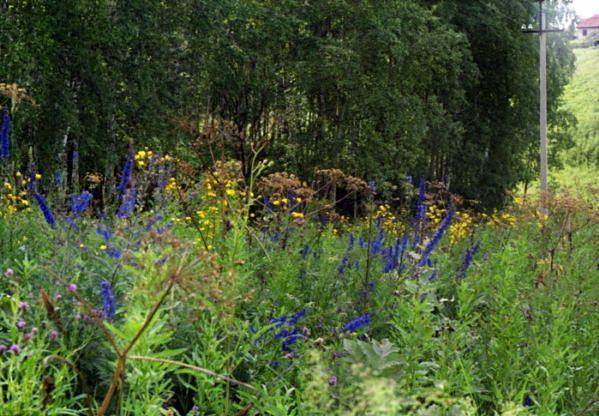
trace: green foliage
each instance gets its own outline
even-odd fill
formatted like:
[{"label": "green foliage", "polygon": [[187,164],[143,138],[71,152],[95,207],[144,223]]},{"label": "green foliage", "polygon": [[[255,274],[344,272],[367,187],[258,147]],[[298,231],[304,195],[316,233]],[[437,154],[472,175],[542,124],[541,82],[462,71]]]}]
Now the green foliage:
[{"label": "green foliage", "polygon": [[[352,175],[400,186],[407,174],[446,182],[452,191],[489,207],[502,205],[506,191],[523,179],[530,179],[536,170],[537,80],[537,39],[521,34],[521,25],[531,23],[537,11],[531,1],[388,0],[371,2],[277,0],[137,1],[124,3],[101,0],[52,3],[16,1],[0,5],[0,79],[25,87],[38,105],[2,98],[0,103],[14,108],[14,151],[19,166],[27,166],[30,146],[34,161],[51,173],[58,168],[66,172],[64,181],[73,191],[88,172],[100,173],[112,179],[118,161],[132,141],[159,150],[175,150],[191,163],[204,163],[212,154],[205,143],[219,144],[218,153],[239,160],[246,179],[250,176],[250,160],[255,150],[276,161],[276,169],[292,172],[309,181],[317,168],[337,167]],[[572,70],[572,55],[565,40],[568,35],[551,35],[549,51],[549,114],[552,149],[568,147],[571,118],[558,99]],[[566,9],[548,1],[549,24],[567,19]],[[211,132],[219,131],[222,137],[212,143]]]},{"label": "green foliage", "polygon": [[574,50],[576,57],[576,70],[572,79],[565,90],[563,100],[564,109],[571,112],[577,119],[577,125],[572,127],[574,139],[576,146],[566,154],[566,159],[575,165],[584,164],[591,167],[599,167],[599,109],[599,68],[596,64],[599,60],[599,48],[578,48]]}]

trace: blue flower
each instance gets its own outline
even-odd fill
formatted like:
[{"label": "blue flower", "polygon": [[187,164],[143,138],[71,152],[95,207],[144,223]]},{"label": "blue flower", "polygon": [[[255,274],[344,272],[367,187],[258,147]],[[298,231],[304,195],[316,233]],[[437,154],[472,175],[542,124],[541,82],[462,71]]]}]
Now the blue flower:
[{"label": "blue flower", "polygon": [[102,299],[103,305],[103,315],[106,319],[110,320],[114,319],[116,311],[116,304],[114,294],[111,286],[109,282],[104,279],[101,283],[101,287],[100,291]]},{"label": "blue flower", "polygon": [[11,121],[9,113],[7,109],[5,109],[3,115],[3,119],[2,128],[0,132],[0,159],[3,158],[10,159],[10,149],[9,134],[11,125]]},{"label": "blue flower", "polygon": [[125,193],[121,204],[117,212],[117,217],[122,218],[130,218],[131,214],[135,209],[136,204],[137,200],[137,193],[135,189],[129,188]]},{"label": "blue flower", "polygon": [[133,153],[134,152],[130,151],[122,171],[120,181],[117,187],[117,191],[124,192],[128,185],[130,181],[133,164]]},{"label": "blue flower", "polygon": [[105,251],[107,255],[115,259],[119,259],[121,256],[121,251],[119,250],[115,247],[111,245],[107,245]]},{"label": "blue flower", "polygon": [[98,225],[96,229],[96,233],[104,238],[105,241],[107,241],[111,238],[112,234],[108,228],[106,227],[104,228],[100,225]]},{"label": "blue flower", "polygon": [[270,319],[268,323],[275,325],[281,329],[274,335],[274,339],[281,339],[281,348],[283,352],[293,352],[291,346],[296,343],[299,339],[303,338],[302,332],[295,327],[300,319],[306,314],[306,310],[304,308],[290,317],[286,314],[279,317]]},{"label": "blue flower", "polygon": [[36,192],[34,196],[42,212],[47,223],[53,228],[56,226],[55,219],[44,197],[40,194]]},{"label": "blue flower", "polygon": [[425,247],[422,254],[420,261],[418,265],[421,267],[429,263],[429,257],[433,251],[440,241],[445,232],[449,227],[452,221],[454,215],[454,211],[452,207],[450,207],[447,212],[447,214],[439,226],[435,234]]},{"label": "blue flower", "polygon": [[310,251],[310,247],[307,243],[306,245],[304,245],[301,251],[301,255],[302,259],[305,259],[309,253]]},{"label": "blue flower", "polygon": [[369,313],[367,313],[347,323],[343,326],[343,331],[355,332],[362,327],[370,324],[371,320]]},{"label": "blue flower", "polygon": [[344,274],[345,272],[346,267],[349,261],[349,259],[347,255],[344,255],[337,269],[338,273],[340,274]]},{"label": "blue flower", "polygon": [[92,194],[87,191],[83,191],[80,195],[71,195],[71,210],[74,216],[78,217],[82,214],[88,209],[90,202],[93,198]]},{"label": "blue flower", "polygon": [[460,275],[461,279],[466,277],[466,273],[472,262],[475,255],[479,250],[480,246],[480,241],[477,241],[472,247],[467,250],[463,260],[462,266],[460,270]]},{"label": "blue flower", "polygon": [[62,180],[62,173],[60,170],[56,170],[54,173],[54,183],[56,187],[57,187],[61,186]]},{"label": "blue flower", "polygon": [[300,319],[306,314],[306,310],[304,309],[302,309],[291,317],[287,322],[287,325],[291,326],[295,326],[299,320]]},{"label": "blue flower", "polygon": [[376,181],[373,180],[369,181],[369,189],[372,191],[370,192],[375,192],[375,182]]},{"label": "blue flower", "polygon": [[426,215],[427,209],[425,201],[426,191],[426,182],[424,177],[420,177],[419,188],[419,193],[417,202],[416,213],[416,218],[418,223],[422,222],[426,219]]}]

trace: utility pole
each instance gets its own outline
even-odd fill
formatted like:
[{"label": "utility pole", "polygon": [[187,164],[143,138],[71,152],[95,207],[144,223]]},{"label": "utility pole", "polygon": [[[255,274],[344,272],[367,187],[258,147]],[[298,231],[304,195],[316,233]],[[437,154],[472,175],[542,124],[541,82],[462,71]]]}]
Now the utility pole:
[{"label": "utility pole", "polygon": [[532,33],[539,34],[540,44],[539,52],[540,88],[540,178],[541,200],[541,210],[544,216],[548,215],[548,183],[547,179],[548,171],[547,127],[547,97],[546,58],[547,46],[546,41],[547,33],[552,32],[562,32],[562,29],[546,29],[546,17],[543,8],[544,0],[538,0],[539,6],[539,17],[538,15],[539,26],[539,30],[524,29],[523,33]]}]

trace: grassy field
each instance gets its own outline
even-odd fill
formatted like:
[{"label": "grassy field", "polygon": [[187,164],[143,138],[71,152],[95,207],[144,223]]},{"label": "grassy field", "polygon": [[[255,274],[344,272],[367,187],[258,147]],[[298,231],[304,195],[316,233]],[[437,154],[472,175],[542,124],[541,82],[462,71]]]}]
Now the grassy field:
[{"label": "grassy field", "polygon": [[243,188],[241,180],[224,171],[213,171],[183,189],[184,175],[164,181],[152,173],[156,166],[138,163],[128,171],[132,178],[115,205],[100,210],[87,192],[73,198],[69,210],[62,209],[58,194],[22,193],[28,182],[16,174],[3,178],[0,205],[0,415],[237,415],[339,415],[588,415],[597,413],[597,371],[599,271],[597,267],[599,219],[584,201],[568,198],[554,200],[548,219],[538,214],[536,201],[516,199],[510,209],[485,216],[433,203],[437,198],[422,185],[412,190],[414,210],[395,212],[369,187],[363,218],[352,221],[334,214],[328,203],[303,190],[268,190],[267,182],[258,181],[258,189]]},{"label": "grassy field", "polygon": [[573,164],[580,165],[585,164],[599,166],[599,48],[578,48],[574,50],[576,55],[576,69],[573,79],[566,89],[563,98],[564,102],[563,107],[573,113],[578,120],[578,124],[573,133],[576,146],[566,156],[567,160]]}]

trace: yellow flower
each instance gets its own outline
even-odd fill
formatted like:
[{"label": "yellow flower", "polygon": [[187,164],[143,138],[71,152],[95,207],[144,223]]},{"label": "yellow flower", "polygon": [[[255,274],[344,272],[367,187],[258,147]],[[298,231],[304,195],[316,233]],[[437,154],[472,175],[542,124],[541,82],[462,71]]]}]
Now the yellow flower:
[{"label": "yellow flower", "polygon": [[36,180],[40,180],[42,179],[42,175],[38,173],[35,174],[35,178]]},{"label": "yellow flower", "polygon": [[276,200],[271,203],[275,206],[279,206],[281,203],[281,201],[277,200]]},{"label": "yellow flower", "polygon": [[102,244],[100,247],[100,250],[104,250],[102,251],[106,250],[107,246],[106,248],[106,245]]},{"label": "yellow flower", "polygon": [[304,218],[304,214],[299,212],[292,212],[292,217],[295,219],[300,218]]},{"label": "yellow flower", "polygon": [[9,182],[5,182],[4,185],[5,188],[9,190],[12,190],[12,186]]},{"label": "yellow flower", "polygon": [[227,189],[226,192],[227,195],[230,196],[234,196],[235,194],[235,190],[233,189]]}]

